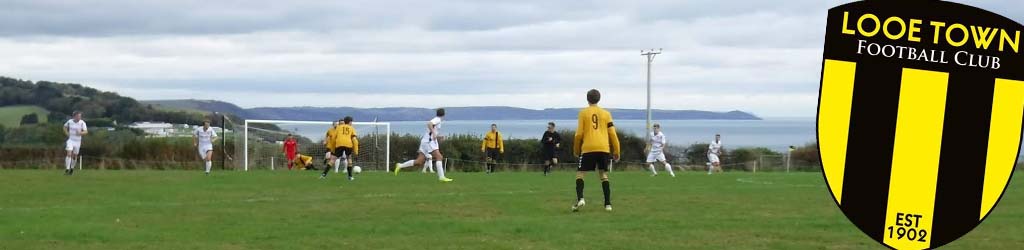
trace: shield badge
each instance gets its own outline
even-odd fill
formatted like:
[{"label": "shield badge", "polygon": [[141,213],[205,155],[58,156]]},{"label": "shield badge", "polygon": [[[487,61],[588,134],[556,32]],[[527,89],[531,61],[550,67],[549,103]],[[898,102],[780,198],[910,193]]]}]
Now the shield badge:
[{"label": "shield badge", "polygon": [[817,132],[823,175],[836,203],[851,222],[868,236],[880,243],[896,249],[926,249],[938,247],[956,240],[976,227],[992,212],[1008,184],[1019,155],[1024,109],[1024,59],[1021,55],[1020,37],[1024,27],[1008,18],[975,7],[943,1],[919,0],[889,1],[869,0],[840,5],[829,10],[826,30],[817,121]]}]

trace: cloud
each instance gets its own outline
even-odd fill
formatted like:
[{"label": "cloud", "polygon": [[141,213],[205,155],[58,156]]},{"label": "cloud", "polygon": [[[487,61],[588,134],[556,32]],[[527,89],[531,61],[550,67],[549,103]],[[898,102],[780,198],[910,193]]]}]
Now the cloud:
[{"label": "cloud", "polygon": [[[741,1],[725,4],[719,1],[513,1],[183,1],[7,1],[0,11],[0,73],[20,78],[81,83],[143,99],[199,98],[224,100],[246,106],[352,106],[356,107],[502,105],[536,108],[580,106],[577,98],[590,87],[606,91],[606,106],[636,108],[644,106],[645,59],[639,55],[640,49],[661,48],[666,52],[656,58],[653,68],[654,104],[663,109],[749,110],[764,116],[813,116],[815,111],[826,9],[841,1]],[[967,3],[1019,18],[1024,10],[1012,1]]]}]

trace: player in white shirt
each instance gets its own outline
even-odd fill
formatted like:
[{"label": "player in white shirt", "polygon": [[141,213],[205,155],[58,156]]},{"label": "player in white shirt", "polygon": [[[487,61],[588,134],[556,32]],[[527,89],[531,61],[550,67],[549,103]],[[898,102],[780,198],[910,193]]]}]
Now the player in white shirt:
[{"label": "player in white shirt", "polygon": [[436,109],[436,116],[426,124],[427,130],[421,139],[420,147],[416,159],[407,161],[403,163],[396,163],[395,168],[395,176],[399,173],[402,168],[415,166],[429,164],[433,161],[433,165],[437,172],[439,181],[444,182],[450,182],[454,180],[446,177],[443,165],[443,157],[440,151],[439,142],[443,137],[440,132],[440,126],[445,114],[445,109]]},{"label": "player in white shirt", "polygon": [[721,173],[721,169],[719,156],[721,155],[722,147],[721,137],[719,133],[715,135],[715,140],[710,143],[708,149],[707,153],[709,161],[708,168],[708,175],[711,175],[713,171],[717,170]]},{"label": "player in white shirt", "polygon": [[83,136],[88,134],[88,129],[86,123],[82,118],[82,113],[78,111],[73,112],[72,119],[68,120],[63,126],[63,131],[68,137],[65,147],[66,152],[65,165],[65,175],[72,175],[74,170],[75,161],[78,157],[79,154]]},{"label": "player in white shirt", "polygon": [[193,134],[194,145],[197,149],[200,157],[205,163],[205,174],[209,175],[212,166],[213,152],[213,142],[217,139],[217,135],[214,129],[210,127],[210,120],[204,121],[202,126],[196,128]]},{"label": "player in white shirt", "polygon": [[667,147],[667,140],[665,135],[661,131],[660,124],[655,123],[653,126],[653,131],[650,136],[650,140],[647,145],[648,153],[646,162],[649,164],[649,168],[652,173],[652,176],[656,176],[657,172],[653,163],[658,162],[663,163],[666,171],[668,171],[672,177],[676,177],[670,165],[667,161],[663,150]]}]

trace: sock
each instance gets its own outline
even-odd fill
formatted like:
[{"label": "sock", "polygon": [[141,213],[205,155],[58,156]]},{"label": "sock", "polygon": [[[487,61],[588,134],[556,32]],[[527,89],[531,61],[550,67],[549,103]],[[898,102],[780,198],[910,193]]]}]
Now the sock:
[{"label": "sock", "polygon": [[71,169],[72,163],[72,158],[70,157],[66,157],[65,160],[65,165],[66,171],[69,171]]},{"label": "sock", "polygon": [[323,170],[321,176],[326,176],[330,170],[331,168],[331,166],[330,165],[326,165]]},{"label": "sock", "polygon": [[672,169],[671,165],[666,162],[665,165],[665,167],[666,171],[670,173],[670,175],[674,177],[675,175]]},{"label": "sock", "polygon": [[605,202],[605,205],[611,205],[610,198],[610,186],[609,181],[606,180],[602,182],[602,185]]},{"label": "sock", "polygon": [[441,161],[435,161],[434,163],[438,176],[439,179],[446,179],[444,171],[443,162]]},{"label": "sock", "polygon": [[403,168],[410,167],[414,165],[414,160],[409,160],[405,162],[398,165],[398,168]]},{"label": "sock", "polygon": [[212,165],[212,161],[206,161],[205,164],[205,169],[206,173],[209,173],[211,170]]},{"label": "sock", "polygon": [[715,167],[711,164],[708,164],[708,174],[712,174],[712,172],[714,168]]},{"label": "sock", "polygon": [[345,168],[348,176],[349,177],[351,178],[353,174],[353,171],[351,166],[349,166],[347,159],[342,161],[341,162],[342,166]]},{"label": "sock", "polygon": [[582,179],[576,179],[576,188],[577,200],[579,200],[583,199],[584,184],[584,180]]},{"label": "sock", "polygon": [[653,175],[657,175],[657,172],[653,164],[649,164],[649,169],[652,173]]}]

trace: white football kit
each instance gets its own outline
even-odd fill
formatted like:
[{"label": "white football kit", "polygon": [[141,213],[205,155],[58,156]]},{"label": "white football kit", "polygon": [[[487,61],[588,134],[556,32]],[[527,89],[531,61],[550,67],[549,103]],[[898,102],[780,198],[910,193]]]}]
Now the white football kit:
[{"label": "white football kit", "polygon": [[66,122],[63,127],[68,131],[68,138],[66,142],[65,151],[72,151],[75,155],[79,154],[82,140],[82,134],[88,131],[87,126],[84,120],[80,120],[76,122],[72,119]]},{"label": "white football kit", "polygon": [[722,143],[719,139],[719,141],[715,142],[714,141],[709,144],[709,149],[708,158],[710,162],[715,163],[720,163],[719,155],[721,154]]},{"label": "white football kit", "polygon": [[664,152],[664,148],[667,143],[667,139],[663,133],[653,133],[649,136],[651,138],[649,142],[651,146],[650,151],[647,156],[647,163],[661,162],[665,162],[666,158]]},{"label": "white football kit", "polygon": [[212,127],[208,129],[204,130],[202,126],[200,126],[195,129],[194,134],[197,138],[198,144],[198,149],[199,155],[202,159],[206,158],[208,152],[213,150],[213,139],[217,137],[217,135],[215,131]]},{"label": "white football kit", "polygon": [[[441,135],[432,135],[430,130],[427,130],[421,139],[420,148],[419,147],[420,152],[424,154],[426,158],[430,159],[432,157],[431,154],[434,151],[439,149],[439,144],[435,137]],[[434,127],[434,132],[440,134],[440,130],[442,119],[439,117],[435,117],[429,121]]]}]

